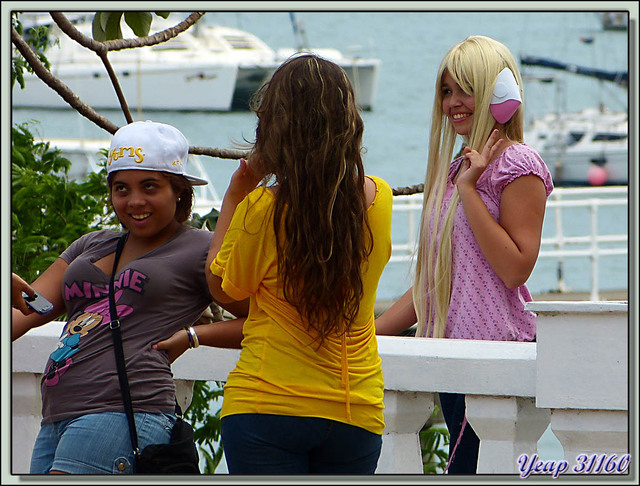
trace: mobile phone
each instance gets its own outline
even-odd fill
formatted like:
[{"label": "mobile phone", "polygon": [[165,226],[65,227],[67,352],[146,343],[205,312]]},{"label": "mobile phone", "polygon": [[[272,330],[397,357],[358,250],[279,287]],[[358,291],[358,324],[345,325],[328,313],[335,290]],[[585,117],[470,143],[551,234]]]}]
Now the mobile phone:
[{"label": "mobile phone", "polygon": [[22,291],[22,295],[25,300],[27,305],[39,314],[45,314],[49,312],[53,309],[53,304],[40,294],[36,292],[35,297],[31,297],[26,293]]}]

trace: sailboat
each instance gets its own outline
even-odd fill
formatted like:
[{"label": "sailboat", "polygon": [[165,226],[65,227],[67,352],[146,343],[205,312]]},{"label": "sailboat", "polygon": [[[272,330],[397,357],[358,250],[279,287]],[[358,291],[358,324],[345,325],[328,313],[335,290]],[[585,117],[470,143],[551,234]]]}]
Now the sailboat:
[{"label": "sailboat", "polygon": [[[611,112],[602,104],[596,107],[584,109],[578,112],[554,112],[532,122],[525,130],[524,141],[536,149],[546,163],[557,186],[585,185],[628,185],[628,112]],[[628,71],[609,71],[560,62],[552,59],[529,56],[523,56],[520,63],[529,66],[537,66],[560,70],[613,83],[625,89],[628,85]],[[554,77],[545,77],[544,81],[553,81]]]}]

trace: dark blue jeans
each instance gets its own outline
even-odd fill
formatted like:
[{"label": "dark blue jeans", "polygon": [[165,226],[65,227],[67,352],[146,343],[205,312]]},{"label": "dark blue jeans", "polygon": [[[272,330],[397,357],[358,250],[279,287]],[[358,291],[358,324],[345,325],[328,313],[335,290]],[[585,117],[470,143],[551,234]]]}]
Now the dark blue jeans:
[{"label": "dark blue jeans", "polygon": [[230,474],[374,474],[381,449],[382,440],[381,436],[358,427],[327,419],[312,417],[301,417],[261,414],[237,414],[224,417],[221,422],[222,443],[228,468]]},{"label": "dark blue jeans", "polygon": [[[480,441],[470,424],[466,423],[459,443],[448,469],[448,474],[476,474],[479,445]],[[460,434],[462,424],[465,414],[465,394],[444,393],[440,393],[439,396],[443,414],[450,435],[449,454],[449,458],[453,454],[455,445]]]}]

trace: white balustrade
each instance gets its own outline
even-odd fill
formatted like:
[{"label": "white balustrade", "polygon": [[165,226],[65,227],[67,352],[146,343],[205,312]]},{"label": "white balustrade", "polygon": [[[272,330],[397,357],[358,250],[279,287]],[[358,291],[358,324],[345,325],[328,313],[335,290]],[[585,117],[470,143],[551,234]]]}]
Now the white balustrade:
[{"label": "white balustrade", "polygon": [[[600,208],[612,206],[626,208],[628,204],[628,186],[606,186],[604,187],[572,188],[555,188],[547,202],[547,213],[554,216],[555,225],[543,228],[539,260],[558,260],[558,278],[557,287],[560,292],[565,291],[564,278],[562,274],[562,266],[565,258],[589,257],[590,261],[590,301],[599,301],[599,265],[602,258],[628,254],[628,234],[598,234],[598,217]],[[405,264],[414,261],[422,209],[423,195],[419,193],[406,196],[395,196],[393,208],[394,233],[392,254],[389,264]],[[562,216],[567,209],[583,208],[588,211],[589,217],[582,234],[575,236],[568,234],[565,225],[569,221]]]},{"label": "white balustrade", "polygon": [[580,455],[594,455],[615,454],[620,457],[629,452],[628,435],[628,395],[629,379],[628,375],[629,323],[627,319],[628,306],[626,302],[533,302],[526,305],[528,309],[537,313],[537,337],[538,345],[536,406],[551,409],[551,428],[563,447],[566,461],[576,461]]},{"label": "white balustrade", "polygon": [[[581,461],[592,461],[591,468],[610,471],[624,470],[628,449],[627,368],[627,303],[559,302],[528,303],[530,309],[538,314],[538,343],[502,342],[379,336],[378,341],[385,381],[385,427],[382,451],[377,470],[379,474],[422,474],[422,464],[418,433],[429,418],[438,392],[465,393],[467,398],[467,419],[481,440],[478,473],[519,475],[560,473],[571,474]],[[40,419],[39,380],[47,358],[56,345],[62,324],[52,323],[31,331],[12,344],[12,474],[26,474]],[[202,347],[183,354],[172,366],[183,407],[190,401],[190,388],[194,380],[224,381],[238,358],[239,350]],[[537,441],[549,425],[564,447],[565,461],[552,466],[537,460]]]}]

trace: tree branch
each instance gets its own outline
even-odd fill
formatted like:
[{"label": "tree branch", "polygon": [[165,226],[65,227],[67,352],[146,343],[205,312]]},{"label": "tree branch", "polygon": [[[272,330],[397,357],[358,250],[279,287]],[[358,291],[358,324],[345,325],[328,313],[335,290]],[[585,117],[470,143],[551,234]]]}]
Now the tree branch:
[{"label": "tree branch", "polygon": [[126,119],[127,123],[132,123],[133,119],[127,102],[115,72],[109,60],[108,61],[107,51],[98,53],[98,54],[106,70],[111,81],[122,110]]},{"label": "tree branch", "polygon": [[217,158],[226,159],[236,159],[245,158],[249,156],[249,152],[245,152],[237,150],[220,149],[216,148],[193,146],[189,146],[189,153],[195,155],[204,155]]},{"label": "tree branch", "polygon": [[134,122],[131,112],[120,84],[107,55],[108,51],[150,46],[165,42],[183,32],[196,23],[206,13],[202,12],[192,13],[189,17],[175,26],[164,30],[154,35],[141,38],[115,40],[103,42],[97,41],[85,35],[76,28],[62,12],[50,12],[50,15],[62,32],[81,45],[96,53],[104,65],[114,89],[127,123]]},{"label": "tree branch", "polygon": [[[82,102],[76,94],[56,77],[52,75],[40,61],[27,43],[22,38],[14,28],[12,28],[12,41],[15,46],[32,68],[37,76],[46,84],[55,91],[74,109],[101,128],[113,134],[120,128],[110,121],[96,112],[89,106]],[[248,152],[215,148],[194,146],[189,146],[189,153],[196,155],[204,155],[216,158],[227,159],[239,159],[248,156]]]},{"label": "tree branch", "polygon": [[206,12],[194,12],[186,19],[175,26],[164,30],[153,35],[139,38],[122,39],[112,40],[102,42],[96,41],[79,31],[66,17],[62,12],[50,12],[51,17],[61,30],[64,33],[81,45],[97,53],[103,50],[110,51],[114,51],[132,48],[146,47],[156,45],[167,41],[185,31],[197,22]]},{"label": "tree branch", "polygon": [[109,51],[105,43],[95,40],[85,35],[76,28],[67,18],[62,12],[48,12],[63,33],[84,47],[89,49],[98,54]]},{"label": "tree branch", "polygon": [[93,108],[81,101],[79,97],[67,86],[50,72],[41,62],[28,44],[23,40],[13,26],[11,36],[12,42],[31,67],[36,75],[46,84],[57,93],[73,108],[79,113],[101,128],[112,134],[113,134],[120,128],[106,118],[97,113]]},{"label": "tree branch", "polygon": [[[107,52],[118,50],[156,45],[175,37],[195,24],[205,13],[201,12],[194,12],[186,19],[175,26],[147,37],[106,41],[102,42],[96,41],[80,32],[61,12],[49,12],[52,18],[61,31],[80,44],[96,53],[102,60],[113,84],[128,123],[133,121],[116,75],[107,57]],[[120,128],[96,112],[88,105],[81,101],[77,95],[43,65],[32,50],[12,26],[12,41],[39,78],[60,95],[71,107],[101,128],[113,134]],[[202,155],[224,159],[237,159],[249,157],[249,152],[196,146],[189,146],[189,153],[195,155]],[[393,195],[409,195],[423,192],[423,184],[393,189]]]},{"label": "tree branch", "polygon": [[424,193],[424,184],[418,184],[418,185],[396,188],[392,189],[393,194],[394,196],[403,195],[410,195],[418,193]]}]

